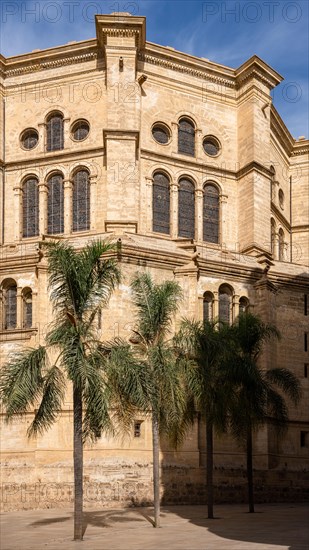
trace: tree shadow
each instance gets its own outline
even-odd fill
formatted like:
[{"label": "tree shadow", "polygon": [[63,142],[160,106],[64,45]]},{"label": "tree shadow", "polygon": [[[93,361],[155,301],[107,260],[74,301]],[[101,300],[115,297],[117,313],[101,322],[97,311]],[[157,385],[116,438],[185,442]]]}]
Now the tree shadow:
[{"label": "tree shadow", "polygon": [[[89,511],[84,511],[83,516],[83,536],[89,526],[103,528],[110,528],[115,524],[134,522],[142,522],[146,519],[149,523],[153,524],[153,520],[146,514],[144,510],[135,509],[134,511],[131,509],[124,510],[111,510]],[[63,523],[67,521],[71,521],[74,517],[73,512],[69,516],[65,516],[53,518],[53,517],[40,520],[31,523],[29,526],[33,528],[37,528],[59,523]]]},{"label": "tree shadow", "polygon": [[190,523],[201,527],[221,538],[226,540],[268,545],[276,545],[286,547],[290,550],[308,550],[309,546],[308,513],[308,505],[302,504],[293,505],[285,504],[259,504],[256,512],[252,514],[247,511],[245,506],[223,505],[216,505],[215,510],[215,519],[207,519],[207,506],[178,506],[174,507],[164,506],[164,509],[176,514]]}]

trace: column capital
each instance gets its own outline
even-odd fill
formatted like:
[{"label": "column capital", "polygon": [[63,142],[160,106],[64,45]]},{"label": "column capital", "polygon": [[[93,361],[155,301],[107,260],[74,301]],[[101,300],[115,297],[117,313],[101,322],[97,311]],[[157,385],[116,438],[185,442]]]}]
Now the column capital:
[{"label": "column capital", "polygon": [[20,195],[23,191],[23,189],[21,185],[17,185],[13,187],[14,194],[16,195]]}]

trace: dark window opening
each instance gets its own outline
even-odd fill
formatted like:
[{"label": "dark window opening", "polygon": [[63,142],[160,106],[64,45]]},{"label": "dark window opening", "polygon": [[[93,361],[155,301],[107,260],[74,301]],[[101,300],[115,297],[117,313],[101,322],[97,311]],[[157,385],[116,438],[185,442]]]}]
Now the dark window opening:
[{"label": "dark window opening", "polygon": [[307,378],[308,376],[308,363],[305,363],[304,366],[304,377]]},{"label": "dark window opening", "polygon": [[308,447],[309,445],[308,437],[309,433],[309,432],[303,431],[301,431],[300,434],[300,447]]},{"label": "dark window opening", "polygon": [[7,287],[5,294],[5,329],[15,329],[17,325],[17,288],[16,284],[12,284]]},{"label": "dark window opening", "polygon": [[178,134],[178,152],[184,154],[191,156],[195,156],[195,129],[193,124],[190,120],[186,119],[182,119],[179,121]]},{"label": "dark window opening", "polygon": [[208,322],[212,321],[213,317],[213,296],[210,292],[206,292],[204,295],[203,300],[203,320],[204,322]]},{"label": "dark window opening", "polygon": [[47,124],[47,151],[52,151],[59,150],[63,149],[64,145],[64,138],[63,117],[61,114],[54,114],[49,117]]},{"label": "dark window opening", "polygon": [[208,242],[215,243],[219,243],[219,193],[217,189],[214,185],[208,185],[208,184],[204,187],[203,206],[203,240]]},{"label": "dark window opening", "polygon": [[308,333],[304,333],[304,351],[307,352],[308,350]]},{"label": "dark window opening", "polygon": [[39,196],[38,181],[34,178],[26,180],[23,186],[23,237],[27,238],[28,237],[37,236],[39,233]]},{"label": "dark window opening", "polygon": [[187,238],[194,239],[195,235],[195,192],[193,183],[184,178],[179,181],[178,206],[178,236]]},{"label": "dark window opening", "polygon": [[304,315],[307,316],[308,314],[308,296],[306,293],[304,296]]},{"label": "dark window opening", "polygon": [[134,437],[139,437],[137,438],[141,437],[141,428],[142,422],[140,421],[135,421],[134,424]]},{"label": "dark window opening", "polygon": [[63,179],[62,175],[58,174],[51,177],[48,182],[48,234],[58,234],[64,232],[64,198]]},{"label": "dark window opening", "polygon": [[23,328],[31,328],[32,326],[32,294],[31,290],[24,292],[23,297]]},{"label": "dark window opening", "polygon": [[80,141],[86,139],[89,133],[90,129],[88,122],[83,120],[80,120],[75,122],[72,128],[72,135],[75,140]]},{"label": "dark window opening", "polygon": [[165,126],[158,124],[156,124],[152,129],[152,134],[154,138],[158,143],[162,144],[166,144],[168,143],[170,138],[170,134],[168,130]]},{"label": "dark window opening", "polygon": [[74,177],[73,198],[73,231],[90,230],[90,194],[89,175],[86,170],[81,170],[76,173]]},{"label": "dark window opening", "polygon": [[153,188],[153,231],[156,232],[166,234],[170,234],[170,185],[168,177],[162,173],[157,173],[154,175]]}]

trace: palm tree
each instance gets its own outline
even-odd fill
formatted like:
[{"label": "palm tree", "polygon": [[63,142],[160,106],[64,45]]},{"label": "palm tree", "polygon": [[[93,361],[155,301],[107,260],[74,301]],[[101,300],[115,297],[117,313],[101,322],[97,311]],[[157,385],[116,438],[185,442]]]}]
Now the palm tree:
[{"label": "palm tree", "polygon": [[227,428],[229,407],[233,394],[234,383],[228,361],[230,352],[231,334],[231,328],[223,323],[211,322],[202,322],[183,319],[179,333],[175,336],[174,341],[179,354],[180,360],[185,359],[184,368],[189,400],[193,400],[195,408],[206,422],[206,450],[207,458],[206,471],[208,518],[213,520],[213,503],[214,499],[213,492],[213,441],[214,431],[220,433],[225,432]]},{"label": "palm tree", "polygon": [[[180,442],[185,432],[185,425],[180,423],[186,403],[177,361],[172,344],[167,339],[182,294],[180,286],[175,281],[166,281],[161,284],[155,284],[150,275],[145,273],[136,275],[131,285],[133,296],[133,302],[137,310],[136,325],[130,340],[140,364],[144,366],[141,374],[144,378],[142,385],[144,389],[144,400],[143,409],[152,411],[153,469],[154,507],[154,527],[160,527],[160,491],[159,438],[161,434],[167,434],[175,444]],[[141,403],[141,399],[133,401],[136,404]]]},{"label": "palm tree", "polygon": [[50,299],[53,305],[54,320],[46,337],[46,345],[33,349],[27,349],[14,355],[2,369],[0,381],[0,397],[6,409],[6,417],[8,421],[16,414],[24,414],[35,406],[36,410],[33,421],[28,430],[28,437],[45,432],[56,420],[64,399],[64,394],[67,380],[72,383],[73,398],[74,464],[74,539],[83,540],[83,442],[88,438],[95,439],[101,436],[102,431],[112,429],[112,420],[108,411],[113,398],[110,387],[106,383],[106,374],[104,367],[105,347],[97,340],[96,329],[97,317],[103,307],[107,305],[112,292],[119,281],[120,276],[118,268],[113,258],[114,245],[98,241],[91,243],[79,252],[65,242],[43,243],[48,261]]},{"label": "palm tree", "polygon": [[292,372],[284,368],[276,368],[268,370],[260,368],[258,360],[266,342],[280,339],[280,334],[274,325],[265,323],[257,316],[251,313],[242,313],[233,328],[235,345],[234,356],[231,362],[238,373],[238,388],[237,397],[231,410],[231,426],[233,435],[239,442],[246,442],[248,492],[249,512],[254,513],[253,461],[252,437],[254,432],[270,421],[278,428],[278,435],[282,435],[286,428],[288,420],[288,409],[282,393],[287,395],[296,406],[301,395],[299,382]]}]

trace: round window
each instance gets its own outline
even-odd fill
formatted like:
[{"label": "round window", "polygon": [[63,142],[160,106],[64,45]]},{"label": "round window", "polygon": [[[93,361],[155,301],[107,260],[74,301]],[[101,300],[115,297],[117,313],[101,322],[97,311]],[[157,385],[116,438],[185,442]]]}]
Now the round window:
[{"label": "round window", "polygon": [[85,120],[78,120],[73,124],[71,132],[74,140],[79,141],[86,139],[89,133],[90,129],[89,123]]},{"label": "round window", "polygon": [[152,134],[154,138],[158,143],[162,144],[166,144],[169,142],[170,138],[170,132],[168,128],[162,124],[155,124],[152,129]]},{"label": "round window", "polygon": [[283,210],[284,206],[284,192],[281,190],[283,189],[279,189],[278,195],[279,203],[280,206]]},{"label": "round window", "polygon": [[33,149],[37,145],[39,138],[38,132],[36,130],[32,129],[27,129],[22,133],[21,138],[21,143],[23,148],[27,150],[29,150]]},{"label": "round window", "polygon": [[204,138],[203,144],[203,148],[206,154],[210,156],[217,156],[219,153],[221,148],[219,142],[215,137],[211,136],[208,136]]}]

